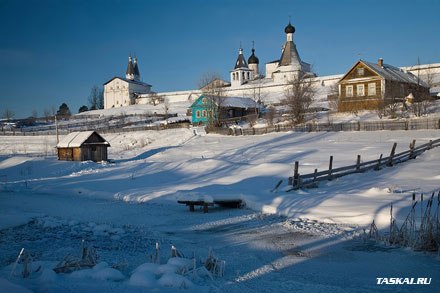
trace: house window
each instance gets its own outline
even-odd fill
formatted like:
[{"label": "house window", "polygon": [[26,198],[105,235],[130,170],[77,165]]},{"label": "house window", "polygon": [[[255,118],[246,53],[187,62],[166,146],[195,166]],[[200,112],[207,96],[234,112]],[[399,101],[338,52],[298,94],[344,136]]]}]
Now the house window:
[{"label": "house window", "polygon": [[352,85],[348,85],[347,87],[346,85],[346,96],[349,97],[353,97],[353,87]]},{"label": "house window", "polygon": [[202,101],[203,104],[206,104],[207,102],[207,98],[203,98]]},{"label": "house window", "polygon": [[358,86],[357,84],[357,96],[365,96],[365,88],[363,84],[359,84]]},{"label": "house window", "polygon": [[376,83],[369,83],[368,86],[368,96],[375,96],[376,94]]},{"label": "house window", "polygon": [[196,112],[196,118],[200,118],[201,116],[200,117],[200,112],[198,109]]},{"label": "house window", "polygon": [[203,110],[202,113],[202,117],[206,117],[207,115],[207,114],[206,110]]},{"label": "house window", "polygon": [[364,68],[357,68],[357,72],[358,76],[364,76]]}]

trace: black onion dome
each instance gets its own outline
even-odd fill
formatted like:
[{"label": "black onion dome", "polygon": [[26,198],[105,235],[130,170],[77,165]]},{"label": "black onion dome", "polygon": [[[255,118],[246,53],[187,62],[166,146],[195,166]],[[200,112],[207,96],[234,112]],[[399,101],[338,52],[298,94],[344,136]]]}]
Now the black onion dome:
[{"label": "black onion dome", "polygon": [[295,27],[291,25],[290,21],[289,23],[285,28],[285,33],[287,34],[292,33],[292,35],[295,31]]},{"label": "black onion dome", "polygon": [[255,53],[255,49],[252,49],[252,53],[248,60],[248,64],[259,64],[259,59],[255,56],[254,51]]}]

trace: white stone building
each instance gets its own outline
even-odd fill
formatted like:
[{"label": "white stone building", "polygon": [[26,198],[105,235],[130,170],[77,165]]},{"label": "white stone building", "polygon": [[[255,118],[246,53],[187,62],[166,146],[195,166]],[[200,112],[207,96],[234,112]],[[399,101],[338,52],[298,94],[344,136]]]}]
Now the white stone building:
[{"label": "white stone building", "polygon": [[[328,107],[327,95],[333,94],[334,87],[344,74],[317,77],[312,71],[311,65],[301,60],[294,39],[295,29],[290,22],[285,28],[286,40],[283,45],[280,58],[265,64],[265,74],[260,73],[259,60],[256,56],[254,46],[252,49],[252,53],[247,62],[242,48],[239,48],[238,56],[233,68],[230,72],[230,81],[219,81],[225,96],[233,96],[248,97],[266,104],[279,103],[284,97],[290,82],[300,75],[311,78],[318,94],[313,106],[320,107]],[[149,104],[152,98],[151,86],[136,79],[136,74],[130,75],[130,60],[129,63],[126,78],[115,78],[106,83],[105,96],[105,108],[124,106],[135,103],[140,104]],[[434,81],[434,86],[438,92],[440,88],[440,63],[435,64],[419,65],[409,67],[402,67],[401,69],[409,71],[424,80],[428,78]],[[154,96],[159,96],[170,103],[177,102],[186,102],[190,104],[198,98],[203,91],[199,89],[179,91],[154,93]],[[120,91],[123,85],[123,93]],[[138,63],[134,61],[133,66]]]},{"label": "white stone building", "polygon": [[148,84],[141,81],[140,74],[138,66],[136,57],[132,59],[130,55],[128,62],[125,78],[119,77],[115,77],[105,83],[104,84],[104,109],[127,106],[135,103],[135,99],[136,95],[143,94],[147,94],[151,92],[151,88],[152,86]]}]

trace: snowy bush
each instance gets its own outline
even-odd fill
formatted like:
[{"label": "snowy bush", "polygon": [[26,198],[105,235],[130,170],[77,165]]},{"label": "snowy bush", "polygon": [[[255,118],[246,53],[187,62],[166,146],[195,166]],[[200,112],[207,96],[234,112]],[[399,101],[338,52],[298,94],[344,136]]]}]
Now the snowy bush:
[{"label": "snowy bush", "polygon": [[158,281],[159,284],[165,287],[179,288],[183,288],[185,289],[189,288],[193,286],[193,283],[186,278],[181,275],[174,273],[165,273]]}]

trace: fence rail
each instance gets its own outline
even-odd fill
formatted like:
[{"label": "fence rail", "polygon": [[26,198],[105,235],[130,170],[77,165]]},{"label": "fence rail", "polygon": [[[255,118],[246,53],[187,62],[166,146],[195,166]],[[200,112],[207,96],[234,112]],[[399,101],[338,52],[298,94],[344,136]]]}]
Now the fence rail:
[{"label": "fence rail", "polygon": [[[58,134],[65,135],[71,132],[76,131],[85,131],[94,130],[98,131],[102,134],[109,133],[126,132],[143,131],[152,130],[156,131],[168,129],[185,128],[189,128],[190,122],[181,122],[165,124],[157,124],[150,126],[140,125],[136,123],[116,123],[112,125],[106,125],[100,122],[94,125],[94,127],[90,126],[89,124],[85,125],[74,125],[59,127]],[[8,131],[4,130],[0,131],[0,135],[9,136],[28,136],[51,135],[56,135],[57,130],[56,130],[55,126],[51,127],[38,129],[38,130],[25,131],[18,129],[19,130]]]},{"label": "fence rail", "polygon": [[440,118],[428,118],[424,119],[410,119],[391,121],[376,121],[329,123],[307,123],[296,125],[277,125],[258,128],[231,128],[227,129],[223,128],[219,128],[211,129],[211,132],[213,132],[225,135],[258,135],[276,132],[284,132],[288,131],[303,132],[319,132],[323,131],[327,132],[348,131],[369,131],[392,130],[412,130],[435,129],[440,129]]},{"label": "fence rail", "polygon": [[409,150],[396,154],[395,155],[395,150],[398,143],[394,143],[389,156],[384,158],[382,153],[377,160],[373,160],[361,163],[360,160],[360,155],[358,155],[357,162],[356,164],[333,169],[333,156],[330,156],[329,166],[328,170],[318,172],[317,168],[313,173],[301,175],[299,172],[299,162],[295,161],[294,173],[293,177],[289,177],[289,184],[293,187],[288,191],[305,187],[318,187],[319,182],[332,180],[341,177],[352,174],[365,172],[371,170],[379,170],[384,167],[390,167],[396,164],[404,162],[415,158],[427,150],[440,146],[440,139],[436,139],[422,145],[415,147],[415,139],[411,142]]},{"label": "fence rail", "polygon": [[[410,119],[390,121],[378,121],[327,123],[313,123],[313,122],[297,125],[276,125],[259,128],[213,128],[207,129],[207,131],[224,135],[258,135],[276,132],[285,132],[289,131],[300,132],[326,132],[349,131],[369,131],[392,130],[411,130],[440,129],[440,118],[415,119]],[[187,128],[190,122],[174,123],[163,126],[145,126],[145,121],[137,121],[131,122],[119,116],[117,117],[104,117],[100,119],[88,121],[72,121],[68,123],[60,122],[58,129],[60,134],[66,134],[75,131],[79,131],[96,130],[105,133],[151,130],[159,130],[171,128]],[[55,124],[50,125],[9,130],[4,128],[0,129],[0,135],[34,136],[39,135],[52,135],[56,134]],[[155,121],[154,117],[148,117],[148,120]]]}]

